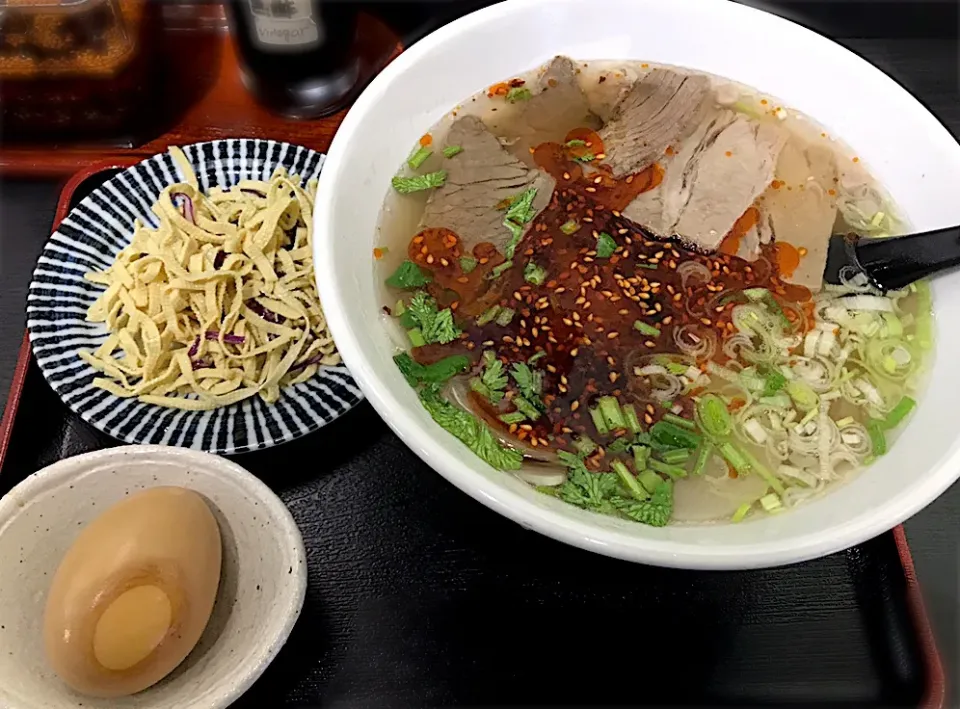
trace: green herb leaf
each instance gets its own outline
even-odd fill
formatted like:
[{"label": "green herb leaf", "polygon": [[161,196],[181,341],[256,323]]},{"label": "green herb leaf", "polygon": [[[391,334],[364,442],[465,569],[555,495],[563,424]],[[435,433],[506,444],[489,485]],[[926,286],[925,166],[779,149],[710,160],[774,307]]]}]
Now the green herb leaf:
[{"label": "green herb leaf", "polygon": [[502,390],[507,387],[508,381],[502,361],[494,357],[486,358],[487,360],[482,376],[483,383],[492,390]]},{"label": "green herb leaf", "polygon": [[583,140],[579,139],[573,139],[566,142],[565,145],[567,147],[585,147],[587,143]]},{"label": "green herb leaf", "polygon": [[512,232],[512,238],[505,250],[505,257],[509,260],[513,258],[516,248],[521,240],[525,224],[529,223],[536,215],[536,211],[532,205],[537,193],[537,188],[531,187],[521,193],[513,197],[505,215],[503,224]]},{"label": "green herb leaf", "polygon": [[509,308],[502,308],[499,312],[495,319],[496,324],[502,327],[507,327],[512,321],[516,313],[515,309]]},{"label": "green herb leaf", "polygon": [[516,383],[521,394],[533,403],[538,403],[542,391],[543,373],[533,369],[525,363],[515,363],[510,370],[511,375]]},{"label": "green herb leaf", "polygon": [[407,161],[409,166],[414,170],[419,169],[426,160],[432,155],[433,151],[427,147],[421,146],[411,154]]},{"label": "green herb leaf", "polygon": [[516,396],[512,399],[512,403],[516,406],[518,412],[522,413],[525,417],[535,421],[540,417],[541,413],[535,405],[522,396]]},{"label": "green herb leaf", "polygon": [[542,285],[546,280],[547,273],[546,269],[538,265],[531,261],[527,263],[524,269],[524,279],[528,282],[534,285]]},{"label": "green herb leaf", "polygon": [[445,169],[434,172],[412,177],[395,176],[391,182],[394,189],[401,194],[407,194],[434,188],[442,186],[445,182],[447,175]]},{"label": "green herb leaf", "polygon": [[465,256],[460,258],[459,261],[462,270],[464,274],[468,274],[475,270],[478,264],[477,259],[470,257]]},{"label": "green herb leaf", "polygon": [[533,97],[531,91],[525,87],[515,87],[510,89],[506,95],[506,100],[511,103],[515,103],[528,100]]},{"label": "green herb leaf", "polygon": [[620,437],[613,441],[612,443],[605,447],[606,452],[612,454],[626,453],[630,448],[632,444],[632,439],[627,437]]},{"label": "green herb leaf", "polygon": [[405,260],[386,280],[386,285],[400,289],[408,289],[419,288],[431,282],[432,278],[429,273],[425,273],[420,267],[411,261]]},{"label": "green herb leaf", "polygon": [[580,229],[580,224],[573,220],[569,220],[562,225],[561,225],[560,229],[563,233],[567,235],[571,235]]},{"label": "green herb leaf", "polygon": [[558,451],[559,460],[568,467],[568,479],[558,490],[559,497],[567,502],[584,508],[609,514],[614,512],[616,508],[611,504],[609,498],[619,487],[619,476],[614,473],[593,473],[588,470],[582,460],[574,454],[564,451]]},{"label": "green herb leaf", "polygon": [[613,255],[617,248],[617,243],[607,232],[601,232],[597,240],[596,246],[597,258],[608,258]]},{"label": "green herb leaf", "polygon": [[668,523],[673,510],[673,484],[669,481],[663,479],[653,492],[650,501],[639,501],[618,497],[612,497],[611,502],[621,513],[631,519],[651,526],[662,527]]},{"label": "green herb leaf", "polygon": [[419,328],[426,343],[430,344],[435,343],[445,344],[459,337],[461,333],[460,329],[454,324],[452,312],[449,308],[438,312],[436,301],[424,291],[418,291],[411,299],[404,314],[401,318],[401,322],[406,320]]},{"label": "green herb leaf", "polygon": [[458,145],[451,145],[443,148],[442,152],[445,158],[451,158],[463,151],[462,146]]},{"label": "green herb leaf", "polygon": [[491,389],[484,383],[480,377],[474,377],[470,379],[470,388],[485,398],[493,404],[498,404],[504,397],[504,393],[499,391],[495,391]]},{"label": "green herb leaf", "polygon": [[529,358],[528,357],[527,364],[532,365],[539,360],[547,355],[546,351],[539,351]]},{"label": "green herb leaf", "polygon": [[400,353],[394,357],[394,361],[411,386],[415,386],[425,383],[433,383],[440,384],[444,383],[454,376],[468,369],[470,364],[469,359],[463,355],[451,355],[430,365],[423,365],[417,362],[407,353]]},{"label": "green herb leaf", "polygon": [[498,416],[499,420],[508,425],[518,424],[528,419],[525,415],[519,411],[515,411]]},{"label": "green herb leaf", "polygon": [[460,440],[475,454],[493,467],[502,470],[515,470],[521,467],[523,456],[519,452],[501,445],[488,427],[471,414],[440,397],[438,385],[427,385],[420,393],[421,402],[430,415],[440,426]]},{"label": "green herb leaf", "polygon": [[476,322],[478,326],[482,327],[495,320],[501,309],[499,305],[494,305],[489,308],[478,317]]},{"label": "green herb leaf", "polygon": [[573,157],[572,159],[576,162],[583,163],[587,163],[592,161],[595,159],[595,155],[592,153],[585,153],[585,154]]}]

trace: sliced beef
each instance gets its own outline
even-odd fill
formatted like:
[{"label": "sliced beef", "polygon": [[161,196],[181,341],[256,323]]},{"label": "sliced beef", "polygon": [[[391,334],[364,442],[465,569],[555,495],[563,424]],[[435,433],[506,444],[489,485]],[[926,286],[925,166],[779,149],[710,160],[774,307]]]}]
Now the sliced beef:
[{"label": "sliced beef", "polygon": [[529,149],[544,142],[561,142],[571,129],[582,126],[598,127],[599,123],[595,117],[591,117],[587,99],[577,80],[577,68],[573,60],[564,56],[557,56],[548,63],[534,86],[527,86],[533,94],[529,100],[505,105],[487,116],[484,121],[490,130],[509,144],[515,154],[524,157],[529,156]]},{"label": "sliced beef", "polygon": [[806,251],[795,271],[783,280],[817,291],[821,288],[829,241],[837,215],[836,198],[828,193],[833,188],[836,175],[836,162],[833,152],[827,148],[817,146],[807,147],[794,138],[783,148],[776,171],[779,188],[768,190],[763,199],[762,212],[776,242],[784,242]]},{"label": "sliced beef", "polygon": [[729,110],[711,110],[684,143],[675,157],[666,164],[664,180],[658,188],[642,195],[624,210],[624,215],[661,236],[678,236],[693,247],[708,252],[715,251],[738,219],[773,180],[775,167],[786,136],[784,131],[774,124],[759,122]]},{"label": "sliced beef", "polygon": [[656,68],[635,83],[616,107],[614,118],[599,132],[605,146],[606,162],[613,168],[614,176],[621,177],[638,172],[662,157],[668,146],[677,146],[698,126],[713,104],[709,79],[704,76],[693,76],[669,69]]},{"label": "sliced beef", "polygon": [[479,119],[473,116],[464,116],[453,123],[446,139],[446,145],[459,145],[463,151],[443,163],[448,176],[443,186],[433,191],[427,202],[419,229],[441,227],[449,229],[458,235],[466,252],[470,252],[478,243],[491,242],[502,253],[512,237],[511,233],[504,225],[504,202],[531,187],[537,187],[537,194],[533,204],[538,214],[548,205],[554,186],[554,180],[544,172],[527,166],[508,153]]}]

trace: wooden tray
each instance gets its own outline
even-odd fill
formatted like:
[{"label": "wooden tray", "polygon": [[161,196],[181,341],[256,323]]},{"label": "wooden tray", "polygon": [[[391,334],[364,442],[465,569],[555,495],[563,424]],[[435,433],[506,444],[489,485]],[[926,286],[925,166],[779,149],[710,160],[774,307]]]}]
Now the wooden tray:
[{"label": "wooden tray", "polygon": [[[164,69],[156,89],[158,94],[133,135],[119,138],[128,145],[104,143],[34,145],[11,143],[0,146],[0,177],[67,177],[93,162],[133,156],[144,157],[163,151],[170,145],[233,137],[258,138],[281,140],[325,152],[346,111],[319,120],[299,121],[272,114],[256,102],[242,84],[237,56],[229,35],[222,5],[177,6],[163,7],[157,54],[153,62]],[[362,57],[362,73],[365,84],[401,52],[402,46],[398,35],[373,14],[364,13],[360,15],[359,50]]]},{"label": "wooden tray", "polygon": [[[705,573],[662,569],[614,560],[564,545],[521,528],[457,491],[410,452],[365,403],[329,426],[290,444],[234,458],[263,479],[286,503],[302,531],[310,567],[308,591],[300,620],[276,661],[235,707],[253,709],[334,706],[363,707],[539,705],[616,706],[674,704],[688,705],[909,706],[940,709],[944,702],[944,676],[902,527],[830,557],[776,569]],[[73,415],[44,382],[25,337],[0,430],[0,495],[36,470],[68,456],[118,444]],[[130,160],[95,165],[71,179],[61,195],[57,224],[72,206]]]}]

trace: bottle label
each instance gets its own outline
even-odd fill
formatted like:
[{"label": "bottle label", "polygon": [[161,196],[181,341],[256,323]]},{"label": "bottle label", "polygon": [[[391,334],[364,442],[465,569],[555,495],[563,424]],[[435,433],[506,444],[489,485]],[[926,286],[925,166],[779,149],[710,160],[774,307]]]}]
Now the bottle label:
[{"label": "bottle label", "polygon": [[248,0],[250,12],[253,21],[250,25],[252,43],[271,51],[306,51],[320,45],[323,40],[323,27],[314,20],[311,0]]}]

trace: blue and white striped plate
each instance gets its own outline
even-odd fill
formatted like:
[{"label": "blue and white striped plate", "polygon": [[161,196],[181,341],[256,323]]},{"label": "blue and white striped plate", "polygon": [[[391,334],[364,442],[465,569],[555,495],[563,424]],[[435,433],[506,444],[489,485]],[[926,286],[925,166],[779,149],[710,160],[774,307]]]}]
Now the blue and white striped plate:
[{"label": "blue and white striped plate", "polygon": [[[119,398],[91,384],[98,373],[78,356],[81,349],[96,349],[108,336],[104,323],[87,323],[85,315],[104,287],[84,281],[85,272],[109,268],[117,253],[131,242],[135,218],[156,228],[158,221],[151,208],[165,187],[184,179],[171,156],[167,153],[154,156],[114,176],[76,206],[49,239],[39,259],[28,294],[27,323],[34,355],[48,383],[74,412],[100,430],[126,443],[175,445],[221,454],[241,453],[283,443],[319,429],[359,403],[363,395],[344,366],[324,367],[310,380],[282,390],[280,399],[270,406],[257,396],[213,411],[187,411],[147,405],[133,398]],[[183,146],[203,191],[215,186],[229,187],[244,179],[269,179],[276,167],[283,167],[305,180],[318,176],[325,156],[303,147],[267,140],[229,139]]]}]

